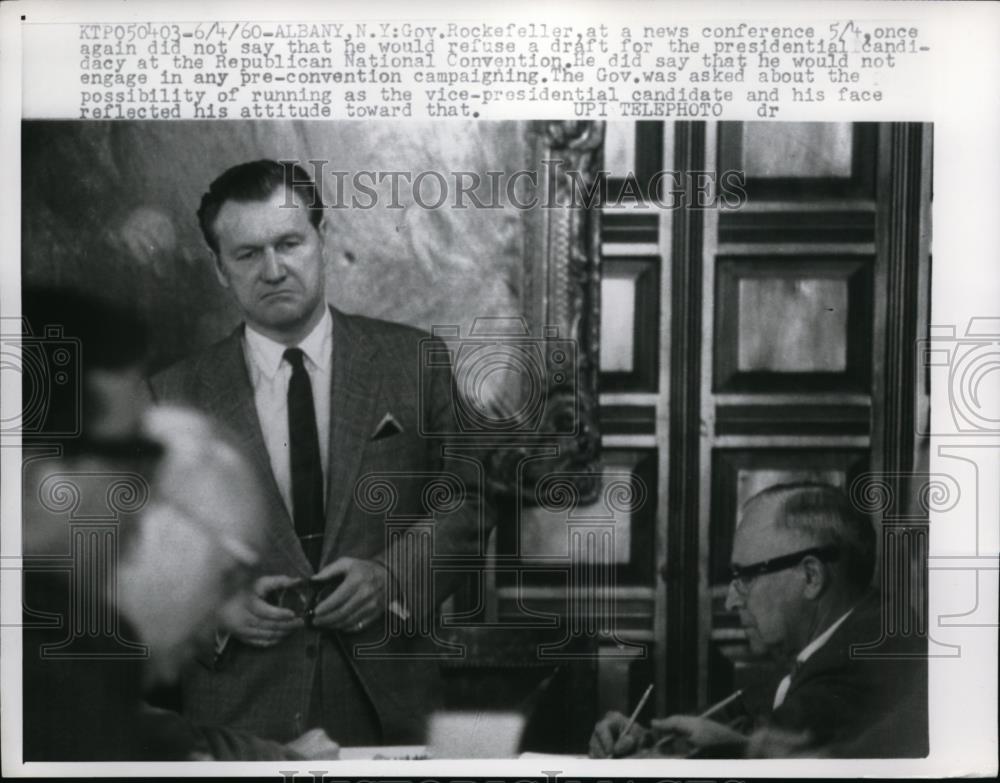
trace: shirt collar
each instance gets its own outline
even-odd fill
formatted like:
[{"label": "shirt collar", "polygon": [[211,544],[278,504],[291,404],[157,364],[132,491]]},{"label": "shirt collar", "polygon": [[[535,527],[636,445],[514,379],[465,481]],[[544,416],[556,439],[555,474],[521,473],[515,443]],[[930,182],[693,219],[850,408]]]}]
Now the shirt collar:
[{"label": "shirt collar", "polygon": [[796,662],[801,665],[810,657],[827,643],[837,629],[848,617],[855,609],[852,607],[827,628],[823,633],[813,639],[807,646],[802,649],[796,657]]},{"label": "shirt collar", "polygon": [[[257,331],[248,323],[244,333],[250,357],[257,369],[269,379],[273,378],[281,367],[284,353],[288,346],[273,340]],[[332,360],[332,319],[329,308],[324,308],[323,316],[314,328],[297,346],[302,350],[307,360],[320,369],[327,370]]]}]

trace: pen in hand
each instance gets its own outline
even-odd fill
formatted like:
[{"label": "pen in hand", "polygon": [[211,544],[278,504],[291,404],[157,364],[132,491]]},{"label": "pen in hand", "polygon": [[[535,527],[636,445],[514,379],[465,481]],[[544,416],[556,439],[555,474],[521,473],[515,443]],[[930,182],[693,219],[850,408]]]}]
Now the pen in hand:
[{"label": "pen in hand", "polygon": [[624,728],[619,736],[623,737],[627,736],[645,705],[649,698],[654,688],[654,684],[650,683],[628,720]]},{"label": "pen in hand", "polygon": [[733,693],[729,696],[707,709],[707,710],[699,715],[700,718],[709,718],[723,710],[738,699],[743,696],[743,690],[741,689]]}]

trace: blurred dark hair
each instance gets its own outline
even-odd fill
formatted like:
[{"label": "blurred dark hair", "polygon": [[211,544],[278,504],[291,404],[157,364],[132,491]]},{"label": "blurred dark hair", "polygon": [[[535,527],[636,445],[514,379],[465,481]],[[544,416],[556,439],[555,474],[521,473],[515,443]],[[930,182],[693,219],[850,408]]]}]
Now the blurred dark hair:
[{"label": "blurred dark hair", "polygon": [[267,201],[277,189],[287,188],[300,197],[309,211],[308,217],[314,228],[318,228],[323,216],[324,206],[318,188],[302,167],[289,161],[282,163],[266,158],[237,165],[226,170],[210,184],[209,189],[202,197],[197,216],[201,230],[206,242],[215,254],[219,253],[218,240],[214,228],[214,223],[223,204],[228,201],[244,202]]},{"label": "blurred dark hair", "polygon": [[91,448],[85,424],[95,402],[88,397],[88,375],[100,371],[119,372],[131,369],[144,373],[148,347],[148,329],[143,318],[133,306],[66,287],[28,287],[22,293],[21,373],[22,377],[22,437],[27,442],[37,439],[62,441],[65,447],[73,450]]},{"label": "blurred dark hair", "polygon": [[66,287],[37,287],[31,286],[22,291],[22,318],[33,339],[46,339],[47,332],[60,331],[64,337],[81,341],[81,369],[120,369],[144,364],[149,345],[147,324],[136,307]]}]

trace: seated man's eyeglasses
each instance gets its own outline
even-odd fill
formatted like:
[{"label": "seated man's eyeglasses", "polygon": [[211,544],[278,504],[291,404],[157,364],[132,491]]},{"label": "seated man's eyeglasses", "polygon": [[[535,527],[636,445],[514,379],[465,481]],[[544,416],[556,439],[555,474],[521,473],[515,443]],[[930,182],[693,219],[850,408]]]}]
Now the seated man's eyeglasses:
[{"label": "seated man's eyeglasses", "polygon": [[746,595],[750,590],[753,580],[760,576],[781,571],[797,566],[806,557],[813,556],[824,562],[833,562],[839,557],[839,548],[833,544],[805,549],[748,565],[731,564],[730,568],[732,585],[740,595]]}]

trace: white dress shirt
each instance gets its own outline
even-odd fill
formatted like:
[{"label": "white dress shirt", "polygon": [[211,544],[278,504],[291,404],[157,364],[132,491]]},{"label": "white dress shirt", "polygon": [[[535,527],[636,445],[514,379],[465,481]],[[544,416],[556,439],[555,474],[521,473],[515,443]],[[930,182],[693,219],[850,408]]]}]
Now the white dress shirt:
[{"label": "white dress shirt", "polygon": [[[853,610],[853,608],[845,613],[823,632],[812,640],[796,657],[795,664],[793,670],[797,669],[816,652],[823,647],[841,624],[846,620]],[[773,709],[778,709],[784,701],[791,684],[792,672],[789,672],[780,682],[776,691],[773,704]]]},{"label": "white dress shirt", "polygon": [[[258,418],[274,475],[282,498],[291,517],[293,513],[291,489],[287,395],[292,368],[282,357],[287,347],[259,333],[247,324],[244,337],[248,364]],[[332,318],[328,309],[324,309],[323,317],[313,330],[297,346],[304,354],[304,365],[310,378],[314,403],[324,484],[324,500],[326,496],[329,445],[332,363]]]}]

